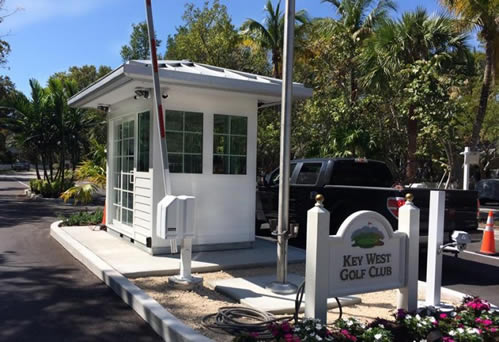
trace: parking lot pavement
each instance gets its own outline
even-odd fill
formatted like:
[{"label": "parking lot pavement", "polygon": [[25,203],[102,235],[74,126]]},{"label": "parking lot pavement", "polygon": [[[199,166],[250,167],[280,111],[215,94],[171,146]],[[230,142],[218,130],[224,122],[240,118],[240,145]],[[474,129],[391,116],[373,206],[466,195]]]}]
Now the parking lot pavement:
[{"label": "parking lot pavement", "polygon": [[161,341],[160,337],[129,307],[112,291],[77,261],[49,236],[50,225],[60,214],[75,211],[74,207],[63,205],[56,201],[28,201],[22,196],[23,186],[17,180],[0,178],[0,341]]}]

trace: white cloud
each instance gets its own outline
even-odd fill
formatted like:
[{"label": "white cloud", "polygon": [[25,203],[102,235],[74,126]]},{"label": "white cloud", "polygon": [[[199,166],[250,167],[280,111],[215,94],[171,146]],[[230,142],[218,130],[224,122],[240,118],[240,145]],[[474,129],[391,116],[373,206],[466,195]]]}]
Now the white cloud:
[{"label": "white cloud", "polygon": [[98,8],[108,4],[115,0],[7,0],[5,6],[4,15],[8,13],[17,12],[7,17],[2,24],[2,32],[18,30],[23,27],[48,20],[57,17],[75,17],[84,15]]}]

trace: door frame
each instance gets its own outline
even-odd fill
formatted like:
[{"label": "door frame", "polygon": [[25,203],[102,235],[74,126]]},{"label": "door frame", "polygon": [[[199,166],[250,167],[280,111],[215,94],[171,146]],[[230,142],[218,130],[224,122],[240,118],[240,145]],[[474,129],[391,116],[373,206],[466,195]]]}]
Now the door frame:
[{"label": "door frame", "polygon": [[[134,223],[135,191],[135,185],[133,182],[132,199],[133,207],[131,211],[132,213],[132,225],[130,225],[123,223],[120,216],[120,220],[115,219],[114,193],[115,189],[114,184],[114,178],[115,168],[114,159],[116,155],[115,146],[116,126],[126,121],[133,121],[134,125],[134,152],[132,174],[135,179],[137,163],[137,141],[138,127],[137,129],[138,121],[138,112],[132,112],[134,113],[125,114],[110,120],[110,128],[111,132],[109,141],[110,141],[111,150],[110,167],[110,174],[108,178],[110,181],[111,198],[110,205],[110,216],[112,228],[132,238],[133,238],[134,234],[133,221]],[[121,181],[121,186],[123,186],[123,177]],[[119,191],[123,191],[121,187]],[[121,204],[123,200],[121,197]]]}]

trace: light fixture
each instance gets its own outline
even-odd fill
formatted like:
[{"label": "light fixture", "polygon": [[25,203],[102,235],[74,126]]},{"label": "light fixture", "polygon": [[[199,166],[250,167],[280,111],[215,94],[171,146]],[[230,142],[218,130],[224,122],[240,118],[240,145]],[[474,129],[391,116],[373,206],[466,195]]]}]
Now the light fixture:
[{"label": "light fixture", "polygon": [[142,88],[138,87],[139,88],[135,88],[135,94],[134,99],[140,99],[138,98],[148,99],[150,96],[150,89],[146,88]]},{"label": "light fixture", "polygon": [[97,109],[107,113],[111,110],[110,109],[111,105],[107,104],[98,104],[97,107]]}]

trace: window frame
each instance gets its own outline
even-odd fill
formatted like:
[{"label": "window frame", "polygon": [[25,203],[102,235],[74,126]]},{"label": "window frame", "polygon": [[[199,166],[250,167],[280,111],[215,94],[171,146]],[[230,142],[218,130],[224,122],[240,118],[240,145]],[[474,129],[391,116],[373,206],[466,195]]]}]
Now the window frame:
[{"label": "window frame", "polygon": [[[171,167],[171,160],[168,161],[170,170],[171,173],[188,174],[203,174],[203,159],[204,141],[203,143],[204,135],[204,113],[191,111],[180,110],[166,109],[164,113],[165,123],[165,134],[166,138],[167,146],[169,146],[168,141],[168,134],[182,134],[182,152],[171,152],[168,148],[168,156],[181,156],[182,160],[181,167],[182,171],[173,171]],[[167,112],[181,113],[182,117],[182,130],[172,129],[167,129]],[[200,136],[200,153],[186,152],[186,136],[188,134]],[[186,114],[194,114],[198,115],[201,119],[200,131],[196,131],[186,130]],[[200,158],[199,172],[193,172],[192,170],[186,173],[186,167],[185,156],[196,156]]]},{"label": "window frame", "polygon": [[[248,117],[243,115],[221,114],[213,114],[213,153],[212,157],[213,163],[212,170],[213,174],[230,175],[247,175],[248,151]],[[245,139],[245,154],[235,154],[231,153],[232,147],[232,139],[233,137]],[[216,120],[217,115],[219,117],[226,117],[228,120],[228,127],[226,132],[222,133],[217,133],[215,128]],[[245,123],[245,134],[232,133],[232,122],[234,118],[239,119],[243,119]],[[244,158],[244,172],[240,173],[232,172],[231,162],[232,158]],[[227,139],[228,153],[218,153],[215,151],[217,146],[216,147],[217,136],[224,137]],[[225,168],[224,164],[224,172],[220,172],[215,172],[215,157],[220,157],[228,160],[228,164]],[[229,172],[225,172],[226,168]]]}]

